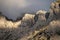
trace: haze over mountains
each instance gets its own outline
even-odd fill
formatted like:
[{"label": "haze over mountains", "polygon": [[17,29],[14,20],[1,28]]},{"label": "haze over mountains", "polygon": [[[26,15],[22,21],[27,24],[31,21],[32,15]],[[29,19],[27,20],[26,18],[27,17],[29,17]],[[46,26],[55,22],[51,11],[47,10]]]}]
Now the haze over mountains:
[{"label": "haze over mountains", "polygon": [[32,12],[37,12],[39,10],[49,10],[49,9],[51,2],[56,1],[54,0],[0,0],[0,11],[4,13],[3,14],[7,16],[8,18],[15,19],[19,16],[21,16],[21,15],[26,13],[27,12],[34,13]]}]

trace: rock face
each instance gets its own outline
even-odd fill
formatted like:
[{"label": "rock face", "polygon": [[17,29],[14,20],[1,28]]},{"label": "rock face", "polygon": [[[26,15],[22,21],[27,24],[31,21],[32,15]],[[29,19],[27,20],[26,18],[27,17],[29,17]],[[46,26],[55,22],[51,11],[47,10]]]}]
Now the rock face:
[{"label": "rock face", "polygon": [[37,11],[36,14],[30,14],[26,13],[21,19],[20,21],[18,17],[18,21],[13,21],[9,19],[5,16],[1,14],[1,11],[0,14],[0,40],[60,40],[60,3],[58,0],[57,2],[53,2],[50,7],[49,12],[42,10]]}]

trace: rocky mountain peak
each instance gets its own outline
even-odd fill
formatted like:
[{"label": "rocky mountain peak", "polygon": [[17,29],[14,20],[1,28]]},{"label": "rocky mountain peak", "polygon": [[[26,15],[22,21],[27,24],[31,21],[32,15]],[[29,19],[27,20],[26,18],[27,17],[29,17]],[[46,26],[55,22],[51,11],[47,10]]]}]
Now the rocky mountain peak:
[{"label": "rocky mountain peak", "polygon": [[[20,19],[21,18],[16,19],[19,21],[14,21],[10,19],[9,19],[0,12],[0,40],[60,40],[60,4],[59,0],[55,1],[57,2],[52,2],[50,7],[49,11],[41,10],[37,11],[36,14],[31,14],[27,13]],[[57,37],[56,38],[56,36],[57,36]]]}]

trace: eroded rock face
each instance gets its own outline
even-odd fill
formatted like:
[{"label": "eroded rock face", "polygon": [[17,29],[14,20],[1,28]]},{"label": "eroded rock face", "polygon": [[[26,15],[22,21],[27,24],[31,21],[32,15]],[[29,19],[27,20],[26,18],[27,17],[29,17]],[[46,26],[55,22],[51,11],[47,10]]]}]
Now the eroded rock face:
[{"label": "eroded rock face", "polygon": [[59,7],[60,3],[58,1],[57,2],[53,2],[51,5],[51,8],[54,14],[59,18],[60,16],[60,5]]},{"label": "eroded rock face", "polygon": [[[33,29],[38,29],[43,28],[41,27],[47,24],[46,22],[47,20],[45,16],[47,12],[48,11],[40,10],[36,13],[36,14],[34,18],[35,22],[36,22],[33,27],[35,28]],[[39,28],[39,26],[40,26],[40,27]]]},{"label": "eroded rock face", "polygon": [[[49,9],[49,12],[42,10],[37,11],[37,13],[34,15],[34,14],[29,14],[28,13],[24,15],[21,20],[18,20],[18,21],[12,21],[12,20],[8,20],[4,15],[0,14],[0,40],[59,40],[60,37],[60,16],[59,16],[60,15],[60,3],[59,2],[54,2],[51,4],[51,8]],[[57,37],[56,36],[57,36]],[[56,38],[56,39],[55,39]]]},{"label": "eroded rock face", "polygon": [[1,15],[0,18],[0,39],[3,40],[12,40],[19,39],[20,40],[21,37],[27,34],[28,35],[30,33],[28,33],[30,29],[31,26],[32,28],[34,21],[34,15],[29,14],[25,14],[23,18],[21,18],[23,19],[16,22],[9,20],[7,20],[5,16]]}]

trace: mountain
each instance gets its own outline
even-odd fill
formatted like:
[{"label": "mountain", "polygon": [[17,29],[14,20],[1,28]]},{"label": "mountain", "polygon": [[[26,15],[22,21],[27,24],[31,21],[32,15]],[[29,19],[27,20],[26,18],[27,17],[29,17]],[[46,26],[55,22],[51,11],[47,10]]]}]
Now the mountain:
[{"label": "mountain", "polygon": [[50,7],[49,11],[41,10],[37,11],[36,14],[31,14],[27,13],[20,18],[21,17],[16,18],[18,19],[16,20],[9,19],[0,12],[0,40],[60,40],[60,2],[58,1],[54,2],[52,2]]}]

